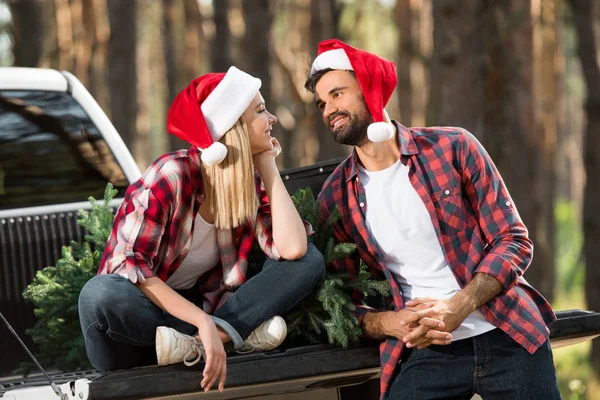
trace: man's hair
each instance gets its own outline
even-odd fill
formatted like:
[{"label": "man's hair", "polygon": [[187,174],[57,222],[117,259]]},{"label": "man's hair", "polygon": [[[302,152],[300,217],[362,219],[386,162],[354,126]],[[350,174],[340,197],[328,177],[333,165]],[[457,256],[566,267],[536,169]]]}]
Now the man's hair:
[{"label": "man's hair", "polygon": [[316,85],[323,75],[333,70],[331,68],[327,68],[322,70],[317,71],[309,76],[304,86],[307,91],[314,94]]},{"label": "man's hair", "polygon": [[[306,90],[313,94],[315,93],[315,89],[317,84],[322,77],[322,76],[331,71],[333,71],[333,69],[329,68],[325,68],[327,69],[320,70],[310,75],[306,82],[304,86]],[[350,73],[356,78],[355,72],[351,70],[346,71]]]},{"label": "man's hair", "polygon": [[258,200],[255,187],[254,169],[248,130],[246,122],[242,116],[234,125],[219,141],[226,146],[228,151],[225,159],[219,164],[212,166],[203,165],[202,172],[205,193],[209,208],[215,218],[215,227],[221,229],[230,229],[239,226],[248,220],[255,221],[258,205]]}]

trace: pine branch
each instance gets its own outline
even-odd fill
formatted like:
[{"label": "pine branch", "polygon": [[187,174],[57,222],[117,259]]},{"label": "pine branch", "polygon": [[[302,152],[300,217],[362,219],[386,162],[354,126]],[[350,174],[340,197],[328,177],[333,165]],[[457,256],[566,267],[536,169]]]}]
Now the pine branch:
[{"label": "pine branch", "polygon": [[[62,370],[86,369],[91,367],[86,355],[84,340],[79,325],[78,306],[78,297],[85,283],[96,274],[101,255],[111,231],[114,217],[109,204],[117,192],[109,183],[105,191],[103,204],[97,203],[95,199],[89,198],[92,205],[90,211],[80,210],[78,223],[86,229],[85,242],[81,244],[72,242],[70,246],[63,246],[60,259],[56,261],[56,266],[50,266],[38,271],[32,283],[25,288],[23,296],[26,300],[34,304],[34,310],[37,320],[33,328],[25,331],[39,347],[43,363]],[[26,374],[30,369],[29,363],[23,363],[19,371]]]}]

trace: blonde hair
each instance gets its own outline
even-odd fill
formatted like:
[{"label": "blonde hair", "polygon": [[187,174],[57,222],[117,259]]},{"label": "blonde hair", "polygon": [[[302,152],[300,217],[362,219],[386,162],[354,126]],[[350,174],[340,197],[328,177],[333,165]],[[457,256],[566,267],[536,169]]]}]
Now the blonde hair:
[{"label": "blonde hair", "polygon": [[256,217],[258,206],[258,201],[255,187],[254,168],[247,126],[244,119],[240,117],[234,125],[219,141],[227,147],[227,154],[225,159],[219,164],[212,166],[203,165],[202,174],[206,199],[210,211],[214,216],[217,229],[228,229],[237,227],[249,220],[253,222]]}]

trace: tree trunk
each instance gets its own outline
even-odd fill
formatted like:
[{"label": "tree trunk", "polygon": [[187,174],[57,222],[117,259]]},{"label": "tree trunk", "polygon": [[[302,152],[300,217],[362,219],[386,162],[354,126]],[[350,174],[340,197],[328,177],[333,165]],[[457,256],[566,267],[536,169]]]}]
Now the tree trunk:
[{"label": "tree trunk", "polygon": [[24,67],[37,67],[41,60],[43,48],[43,39],[46,34],[44,30],[44,21],[42,17],[42,6],[39,1],[33,0],[21,0],[8,2],[12,18],[12,23],[11,30],[13,41],[14,65]]},{"label": "tree trunk", "polygon": [[[185,68],[186,42],[185,44],[186,28],[186,17],[183,0],[162,0],[162,7],[163,16],[162,20],[163,24],[161,31],[162,35],[163,51],[167,86],[165,102],[166,107],[165,112],[165,117],[173,100],[186,83],[183,83],[180,78],[184,75]],[[170,151],[189,147],[189,145],[174,135],[168,135],[168,146]],[[193,53],[188,56],[192,57]]]},{"label": "tree trunk", "polygon": [[210,68],[210,64],[205,56],[207,49],[206,38],[203,31],[203,18],[197,0],[184,0],[185,26],[185,48],[182,65],[184,66],[183,72],[180,81],[180,89],[186,85],[193,79],[203,74]]},{"label": "tree trunk", "polygon": [[56,29],[59,54],[59,62],[58,69],[65,70],[72,70],[74,63],[73,38],[72,10],[68,0],[54,0],[55,6]]},{"label": "tree trunk", "polygon": [[557,68],[558,68],[556,32],[556,0],[543,0],[537,3],[538,7],[534,10],[536,21],[534,35],[534,51],[535,89],[536,107],[538,115],[534,140],[539,158],[535,173],[536,179],[534,186],[536,198],[537,209],[535,226],[537,231],[531,233],[536,241],[535,256],[536,266],[528,270],[526,277],[528,281],[542,293],[552,303],[556,281],[556,264],[555,259],[556,249],[555,230],[556,232],[555,215],[557,173],[555,168],[556,162],[557,136],[560,94],[557,88]]},{"label": "tree trunk", "polygon": [[267,105],[273,113],[275,105],[272,103],[271,80],[272,49],[273,47],[271,33],[271,29],[274,17],[274,4],[269,0],[242,0],[242,7],[246,29],[242,44],[244,65],[243,66],[246,72],[261,79],[262,83],[260,91]]},{"label": "tree trunk", "polygon": [[411,9],[411,0],[398,0],[396,4],[395,13],[395,20],[399,33],[397,57],[397,65],[398,85],[396,90],[400,112],[399,121],[406,126],[412,126],[412,85],[411,66],[415,47],[413,42],[412,27],[414,16]]},{"label": "tree trunk", "polygon": [[216,31],[215,36],[211,44],[211,49],[212,71],[217,72],[226,72],[227,70],[232,64],[230,48],[230,43],[231,39],[228,20],[229,0],[213,1],[214,14],[213,18]]},{"label": "tree trunk", "polygon": [[552,298],[555,272],[553,258],[553,202],[552,185],[554,178],[552,169],[553,157],[551,149],[546,152],[546,138],[536,129],[533,86],[533,28],[530,1],[507,0],[500,2],[489,0],[465,0],[457,1],[441,0],[432,2],[434,19],[434,49],[432,66],[431,105],[430,123],[437,125],[453,125],[465,128],[474,133],[482,142],[497,166],[529,231],[536,248],[536,255],[525,277],[545,296]]},{"label": "tree trunk", "polygon": [[434,23],[433,36],[434,46],[431,63],[431,79],[427,125],[454,125],[464,127],[481,138],[484,133],[484,117],[481,110],[484,103],[484,77],[482,73],[484,59],[482,55],[484,47],[479,25],[485,9],[485,2],[480,0],[436,0],[431,2]]},{"label": "tree trunk", "polygon": [[[595,42],[594,29],[594,9],[592,0],[569,0],[573,15],[577,37],[577,52],[580,60],[587,91],[585,106],[587,121],[584,136],[584,162],[587,178],[584,193],[584,204],[583,219],[585,268],[585,292],[588,309],[600,311],[600,271],[598,267],[600,260],[600,215],[596,210],[600,201],[600,186],[597,176],[600,166],[600,69],[598,63],[598,49]],[[596,376],[600,379],[600,343],[592,341],[592,363]]]},{"label": "tree trunk", "polygon": [[137,138],[136,131],[137,100],[136,41],[136,1],[107,0],[108,16],[110,27],[110,39],[108,45],[108,80],[110,91],[110,105],[112,122],[128,147],[133,150]]},{"label": "tree trunk", "polygon": [[[108,16],[106,0],[93,0],[92,6],[94,11],[93,15],[94,21],[90,26],[93,26],[94,46],[92,54],[89,88],[92,95],[107,114],[111,117],[110,98],[110,89],[108,83],[108,70],[107,66],[108,52],[108,45],[110,38],[110,27],[108,21]],[[87,27],[91,30],[93,28]]]},{"label": "tree trunk", "polygon": [[[335,0],[321,1],[323,0],[311,0],[310,27],[310,53],[311,61],[316,56],[319,42],[332,38],[338,38],[338,31],[337,26],[341,12],[341,5]],[[325,125],[322,120],[321,114],[315,106],[313,101],[304,104],[307,129],[311,130],[318,145],[318,152],[314,161],[322,161],[345,156],[348,153],[347,148],[336,143],[331,134]]]}]

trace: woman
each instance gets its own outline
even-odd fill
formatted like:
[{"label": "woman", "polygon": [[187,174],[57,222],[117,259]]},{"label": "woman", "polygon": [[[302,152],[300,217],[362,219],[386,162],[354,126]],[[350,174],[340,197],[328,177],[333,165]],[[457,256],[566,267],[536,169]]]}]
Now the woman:
[{"label": "woman", "polygon": [[[219,380],[219,390],[223,390],[226,373],[226,357],[223,344],[231,342],[237,351],[272,350],[283,342],[287,331],[284,320],[278,316],[291,308],[310,292],[324,278],[324,264],[322,256],[306,237],[311,228],[303,224],[281,180],[274,159],[281,149],[277,140],[269,135],[277,117],[269,113],[259,92],[261,81],[232,66],[226,74],[207,74],[195,80],[174,99],[168,115],[168,131],[190,143],[192,148],[163,155],[150,166],[139,180],[131,185],[116,215],[112,232],[101,260],[98,275],[87,283],[80,294],[79,313],[88,356],[94,367],[102,371],[154,364],[164,365],[183,361],[188,365],[196,364],[203,355],[206,359],[201,386],[207,391]],[[255,240],[268,258],[261,272],[247,280],[248,257]]]}]

